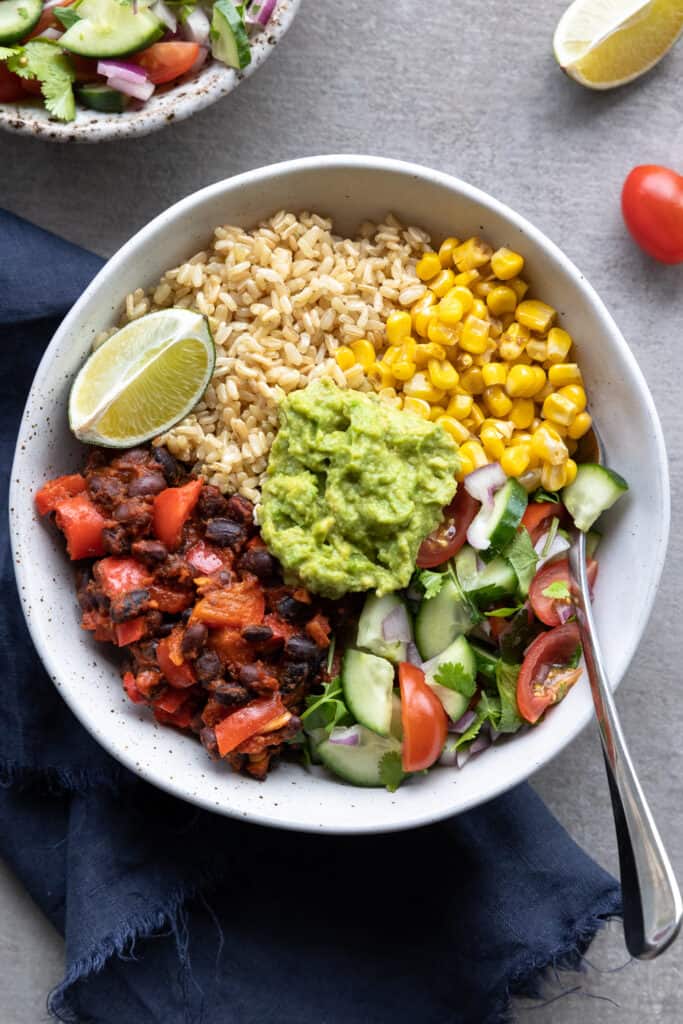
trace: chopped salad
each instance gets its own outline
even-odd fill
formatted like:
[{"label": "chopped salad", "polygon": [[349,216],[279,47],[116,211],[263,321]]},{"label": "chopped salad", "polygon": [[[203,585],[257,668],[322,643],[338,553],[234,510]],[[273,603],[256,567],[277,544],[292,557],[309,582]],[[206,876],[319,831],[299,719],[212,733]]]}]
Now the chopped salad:
[{"label": "chopped salad", "polygon": [[20,102],[32,96],[41,99],[53,119],[73,122],[78,105],[100,112],[117,113],[141,108],[157,91],[202,68],[211,58],[239,71],[251,63],[251,35],[269,24],[278,0],[249,0],[243,4],[222,0],[95,0],[0,0],[0,102]]}]

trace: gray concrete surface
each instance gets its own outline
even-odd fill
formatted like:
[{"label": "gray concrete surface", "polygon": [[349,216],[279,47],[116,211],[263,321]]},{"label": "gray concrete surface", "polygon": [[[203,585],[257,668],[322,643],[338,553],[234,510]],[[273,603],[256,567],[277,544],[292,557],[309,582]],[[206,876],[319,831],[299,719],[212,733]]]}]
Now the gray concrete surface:
[{"label": "gray concrete surface", "polygon": [[[266,66],[233,96],[190,120],[143,140],[89,147],[59,147],[7,135],[0,138],[0,204],[107,256],[154,214],[195,188],[260,164],[301,155],[328,152],[364,152],[410,159],[452,172],[489,191],[526,215],[567,251],[600,292],[633,347],[654,394],[668,439],[673,485],[672,541],[655,612],[617,700],[637,766],[678,872],[683,879],[683,821],[681,815],[681,577],[683,570],[680,505],[683,495],[681,378],[683,374],[683,269],[654,265],[629,242],[619,216],[619,192],[627,171],[637,163],[662,163],[682,169],[683,135],[680,100],[683,45],[642,81],[608,94],[591,94],[563,77],[552,60],[550,39],[565,0],[533,0],[513,6],[498,0],[454,0],[422,5],[410,0],[307,0],[290,34]],[[518,1019],[526,1024],[635,1024],[644,1020],[672,1024],[683,1019],[680,943],[654,964],[627,964],[620,927],[613,924],[594,945],[586,973],[549,982],[548,998],[567,993],[545,1006],[516,1004]],[[61,941],[7,873],[0,874],[0,1014],[1,1024],[35,1024],[45,1018],[45,993],[61,974]],[[603,865],[616,869],[615,843],[596,732],[592,727],[534,779],[535,786],[573,836]]]}]

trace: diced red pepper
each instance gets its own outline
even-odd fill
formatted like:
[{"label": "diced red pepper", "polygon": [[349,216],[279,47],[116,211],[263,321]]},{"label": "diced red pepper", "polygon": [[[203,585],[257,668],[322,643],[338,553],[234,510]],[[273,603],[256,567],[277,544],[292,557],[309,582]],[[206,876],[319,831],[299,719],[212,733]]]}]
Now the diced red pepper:
[{"label": "diced red pepper", "polygon": [[35,496],[35,501],[39,515],[45,515],[56,510],[59,503],[64,500],[82,492],[86,489],[86,482],[82,474],[72,474],[58,477],[45,483]]},{"label": "diced red pepper", "polygon": [[239,629],[232,627],[222,627],[212,630],[209,637],[209,646],[218,653],[224,662],[234,665],[246,664],[253,659],[253,652],[248,643],[242,637]]},{"label": "diced red pepper", "polygon": [[135,703],[143,703],[145,699],[143,695],[138,691],[133,673],[129,671],[123,675],[123,685],[126,692],[131,701]]},{"label": "diced red pepper", "polygon": [[64,499],[56,506],[56,524],[65,535],[69,557],[74,560],[90,557],[99,557],[105,553],[102,532],[106,525],[106,521],[94,504],[85,493],[79,493],[72,497]]},{"label": "diced red pepper", "polygon": [[226,562],[217,549],[208,545],[203,541],[199,541],[186,551],[184,555],[185,561],[189,563],[197,572],[203,575],[210,575],[226,567]]},{"label": "diced red pepper", "polygon": [[151,583],[152,577],[147,569],[142,563],[131,557],[122,557],[110,556],[100,560],[94,567],[94,576],[108,598],[112,599],[124,595],[132,591],[146,588]]},{"label": "diced red pepper", "polygon": [[157,648],[157,660],[160,668],[167,681],[173,686],[179,688],[186,688],[196,683],[196,677],[191,664],[185,661],[181,649],[183,634],[183,627],[176,627],[169,636],[162,639]]},{"label": "diced red pepper", "polygon": [[318,612],[306,625],[306,632],[319,648],[326,649],[329,645],[330,626],[327,618]]},{"label": "diced red pepper", "polygon": [[157,538],[163,542],[170,551],[175,551],[181,542],[183,526],[192,513],[197,503],[202,487],[202,480],[193,480],[182,486],[169,488],[162,491],[154,498],[153,519],[154,531]]},{"label": "diced red pepper", "polygon": [[287,710],[278,696],[254,701],[248,705],[234,712],[215,726],[215,734],[219,752],[222,757],[236,748],[245,740],[262,730],[268,723],[284,716]]},{"label": "diced red pepper", "polygon": [[176,712],[171,714],[158,707],[154,707],[154,716],[161,724],[174,726],[181,729],[185,729],[189,728],[194,717],[194,713],[191,704],[187,703],[181,707]]},{"label": "diced red pepper", "polygon": [[257,625],[263,621],[265,610],[265,597],[260,584],[254,580],[244,580],[221,589],[210,591],[196,604],[192,616],[193,620],[203,622],[210,627],[232,626],[242,628],[248,625]]},{"label": "diced red pepper", "polygon": [[152,584],[148,588],[150,595],[150,603],[152,607],[156,607],[159,611],[171,614],[178,614],[193,604],[194,598],[190,591],[177,590],[157,584]]},{"label": "diced red pepper", "polygon": [[180,690],[169,689],[163,695],[154,701],[154,706],[164,712],[170,714],[176,713],[189,699],[186,691]]},{"label": "diced red pepper", "polygon": [[120,647],[139,641],[145,633],[145,618],[140,616],[121,623],[117,623],[115,627],[116,645]]}]

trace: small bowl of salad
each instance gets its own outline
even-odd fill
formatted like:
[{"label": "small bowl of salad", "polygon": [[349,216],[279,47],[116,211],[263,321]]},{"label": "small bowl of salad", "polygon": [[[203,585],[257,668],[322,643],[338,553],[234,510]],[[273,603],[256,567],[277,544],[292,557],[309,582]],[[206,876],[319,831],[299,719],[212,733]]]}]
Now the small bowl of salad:
[{"label": "small bowl of salad", "polygon": [[0,128],[49,140],[90,142],[143,135],[188,116],[228,94],[266,59],[287,30],[297,12],[301,0],[250,0],[242,5],[233,0],[27,0],[0,0]]}]

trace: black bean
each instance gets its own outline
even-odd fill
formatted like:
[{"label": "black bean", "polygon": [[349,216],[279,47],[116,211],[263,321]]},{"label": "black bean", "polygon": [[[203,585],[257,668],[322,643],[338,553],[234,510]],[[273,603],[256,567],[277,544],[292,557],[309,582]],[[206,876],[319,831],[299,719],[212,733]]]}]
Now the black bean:
[{"label": "black bean", "polygon": [[130,542],[125,528],[121,525],[111,527],[105,527],[102,531],[102,541],[106,553],[117,556],[124,555],[130,551]]},{"label": "black bean", "polygon": [[227,501],[217,487],[208,484],[203,487],[198,500],[198,509],[200,516],[205,519],[225,514],[227,506]]},{"label": "black bean", "polygon": [[266,643],[272,639],[273,635],[273,631],[270,627],[262,625],[251,625],[243,628],[241,634],[244,640],[251,643],[258,644]]},{"label": "black bean", "polygon": [[228,706],[233,706],[246,703],[250,699],[250,695],[247,689],[238,683],[224,681],[220,681],[211,687],[213,698],[221,704]]},{"label": "black bean", "polygon": [[246,525],[251,525],[253,522],[253,504],[247,499],[238,495],[233,495],[227,502],[227,507],[228,515]]},{"label": "black bean", "polygon": [[230,519],[218,517],[213,519],[208,522],[205,533],[206,539],[221,547],[225,547],[236,548],[242,545],[246,539],[245,529],[239,524]]},{"label": "black bean", "polygon": [[229,570],[225,569],[219,572],[218,581],[224,586],[229,586],[232,582],[233,578],[233,574]]},{"label": "black bean", "polygon": [[133,555],[149,565],[156,565],[164,562],[168,554],[166,547],[161,541],[155,540],[140,540],[133,543],[131,549]]},{"label": "black bean", "polygon": [[128,494],[131,496],[156,495],[166,488],[166,482],[162,472],[145,472],[128,484]]},{"label": "black bean", "polygon": [[248,664],[241,667],[239,673],[239,680],[241,684],[248,687],[259,681],[262,675],[262,670],[256,664]]},{"label": "black bean", "polygon": [[182,653],[187,656],[195,656],[199,653],[206,642],[208,635],[208,628],[201,622],[197,622],[188,626],[184,634],[181,646]]},{"label": "black bean", "polygon": [[264,548],[251,548],[244,553],[240,558],[238,562],[238,567],[241,572],[249,572],[261,579],[266,579],[272,577],[276,571],[277,567],[277,563],[273,556]]},{"label": "black bean", "polygon": [[150,594],[148,590],[144,589],[136,589],[112,601],[110,609],[110,616],[113,622],[117,623],[121,623],[137,616],[143,611],[150,599]]},{"label": "black bean", "polygon": [[146,614],[147,629],[151,634],[156,635],[163,626],[163,617],[161,612],[155,609],[150,609]]},{"label": "black bean", "polygon": [[285,665],[280,681],[280,689],[285,693],[295,689],[308,681],[312,673],[310,664],[306,662],[290,662]]},{"label": "black bean", "polygon": [[170,635],[174,627],[174,623],[162,623],[155,631],[158,636],[162,638]]},{"label": "black bean", "polygon": [[204,726],[199,733],[200,742],[206,750],[209,755],[212,759],[216,760],[220,757],[214,728],[209,726]]},{"label": "black bean", "polygon": [[153,451],[153,457],[160,465],[166,481],[169,485],[175,485],[179,483],[183,476],[183,471],[180,465],[174,457],[163,447],[156,447]]},{"label": "black bean", "polygon": [[192,613],[192,609],[193,608],[189,607],[182,612],[181,616],[181,620],[184,624],[188,623]]},{"label": "black bean", "polygon": [[285,649],[286,654],[294,660],[313,661],[317,661],[320,655],[320,651],[316,644],[308,637],[301,635],[294,635],[286,642]]},{"label": "black bean", "polygon": [[286,595],[278,601],[276,606],[278,614],[286,621],[296,623],[300,623],[308,621],[311,617],[313,613],[313,609],[311,605],[297,600],[290,595]]},{"label": "black bean", "polygon": [[197,659],[195,663],[195,669],[198,679],[202,682],[208,682],[220,676],[222,671],[222,663],[220,658],[216,652],[211,650],[205,650]]}]

